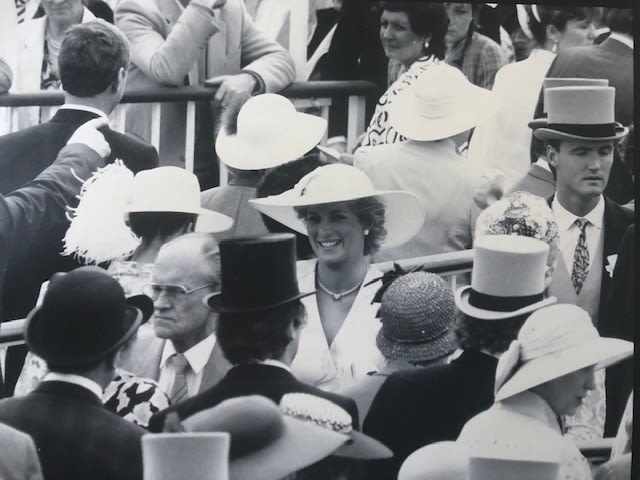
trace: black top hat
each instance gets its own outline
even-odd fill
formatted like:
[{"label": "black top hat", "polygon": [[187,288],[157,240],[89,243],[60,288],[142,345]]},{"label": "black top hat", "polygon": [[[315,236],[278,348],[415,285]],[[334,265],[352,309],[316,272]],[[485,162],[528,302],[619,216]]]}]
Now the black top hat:
[{"label": "black top hat", "polygon": [[65,274],[53,276],[41,306],[34,308],[27,317],[25,329],[26,341],[31,351],[45,360],[51,369],[62,368],[80,368],[89,366],[99,361],[122,346],[136,331],[142,322],[147,320],[153,312],[153,304],[150,298],[140,295],[127,299],[121,285],[103,270],[97,267],[82,267]]},{"label": "black top hat", "polygon": [[300,293],[297,282],[295,236],[287,233],[252,237],[228,239],[220,242],[221,268],[221,292],[206,296],[204,301],[214,312],[255,312],[268,310],[307,296],[316,292]]}]

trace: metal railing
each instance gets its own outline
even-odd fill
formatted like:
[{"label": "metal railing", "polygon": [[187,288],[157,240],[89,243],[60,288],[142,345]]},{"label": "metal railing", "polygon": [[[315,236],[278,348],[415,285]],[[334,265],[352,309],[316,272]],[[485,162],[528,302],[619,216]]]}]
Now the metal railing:
[{"label": "metal railing", "polygon": [[[329,109],[334,98],[348,98],[347,146],[350,150],[355,146],[358,138],[365,130],[366,95],[375,91],[375,85],[366,81],[316,81],[294,83],[279,93],[291,99],[297,109],[318,108],[322,117],[329,120]],[[217,89],[198,86],[175,87],[160,87],[141,90],[130,90],[126,91],[121,102],[112,115],[115,129],[123,132],[127,113],[126,104],[152,103],[151,129],[151,143],[160,152],[160,132],[161,104],[171,102],[187,102],[186,119],[185,168],[192,172],[194,167],[194,156],[196,101],[213,100]],[[60,91],[39,91],[24,93],[16,93],[0,95],[0,107],[57,106],[64,104],[64,94]],[[221,163],[221,184],[226,180],[226,170]],[[326,141],[326,136],[321,143]]]}]

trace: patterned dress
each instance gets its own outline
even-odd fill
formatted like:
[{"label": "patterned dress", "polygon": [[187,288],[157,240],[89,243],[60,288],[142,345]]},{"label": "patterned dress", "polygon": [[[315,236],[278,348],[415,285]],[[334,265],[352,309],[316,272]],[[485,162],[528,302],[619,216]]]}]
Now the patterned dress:
[{"label": "patterned dress", "polygon": [[439,61],[431,57],[427,57],[420,59],[413,63],[409,69],[400,75],[398,79],[394,82],[380,98],[373,115],[362,142],[362,146],[373,146],[404,141],[407,139],[398,133],[390,124],[388,120],[388,109],[397,94],[412,84],[425,70]]}]

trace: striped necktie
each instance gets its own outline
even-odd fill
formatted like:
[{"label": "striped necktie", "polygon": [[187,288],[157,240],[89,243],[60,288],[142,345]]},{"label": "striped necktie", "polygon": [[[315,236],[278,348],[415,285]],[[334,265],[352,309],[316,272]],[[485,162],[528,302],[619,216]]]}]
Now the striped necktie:
[{"label": "striped necktie", "polygon": [[583,218],[577,218],[574,223],[580,229],[580,233],[574,253],[573,265],[571,275],[571,280],[577,295],[580,293],[588,273],[589,263],[589,253],[586,240],[586,227],[590,222]]},{"label": "striped necktie", "polygon": [[172,404],[176,404],[188,394],[187,378],[190,368],[189,363],[183,353],[174,353],[168,360],[174,372],[174,381],[169,398]]}]

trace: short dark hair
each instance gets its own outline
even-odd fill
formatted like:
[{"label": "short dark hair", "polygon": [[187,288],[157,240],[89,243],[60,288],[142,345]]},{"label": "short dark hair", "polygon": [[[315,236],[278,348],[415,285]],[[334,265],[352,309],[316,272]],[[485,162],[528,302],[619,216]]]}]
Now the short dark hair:
[{"label": "short dark hair", "polygon": [[[256,198],[262,198],[273,195],[277,195],[293,188],[300,179],[317,168],[328,164],[315,152],[307,155],[301,158],[272,168],[266,171],[258,183],[256,190]],[[296,249],[298,261],[313,258],[315,255],[310,245],[308,237],[287,227],[273,219],[261,213],[262,220],[269,232],[274,233],[292,233],[296,235]]]},{"label": "short dark hair", "polygon": [[449,24],[449,20],[444,4],[430,1],[402,0],[382,0],[379,5],[380,11],[385,10],[392,12],[406,12],[411,30],[417,35],[428,37],[430,35],[429,45],[425,52],[429,56],[434,56],[439,59],[444,59],[446,51],[445,38]]},{"label": "short dark hair", "polygon": [[607,13],[606,21],[611,31],[614,32],[621,33],[629,35],[633,35],[633,13],[632,9],[624,8],[610,8]]},{"label": "short dark hair", "polygon": [[234,365],[259,362],[269,359],[276,359],[280,358],[291,341],[288,330],[290,326],[299,327],[304,323],[305,306],[298,300],[266,311],[246,313],[220,313],[218,318],[217,339],[225,357]]},{"label": "short dark hair", "polygon": [[[386,237],[387,231],[384,226],[385,222],[385,207],[383,202],[375,197],[365,197],[357,199],[343,202],[350,210],[354,212],[363,228],[369,229],[369,233],[365,236],[363,254],[368,255],[376,253],[380,248]],[[299,218],[304,219],[308,213],[309,207],[296,207],[295,209]]]},{"label": "short dark hair", "polygon": [[511,342],[516,339],[519,332],[523,324],[530,314],[530,313],[500,320],[485,320],[479,319],[463,314],[457,315],[457,321],[455,325],[455,334],[461,349],[486,350],[493,354],[502,354],[508,349]]},{"label": "short dark hair", "polygon": [[123,348],[121,347],[112,352],[111,352],[100,359],[89,363],[71,366],[67,365],[61,366],[55,364],[55,362],[48,361],[47,365],[50,371],[60,373],[82,375],[94,370],[104,363],[115,365],[115,361],[119,351]]},{"label": "short dark hair", "polygon": [[196,214],[185,213],[181,212],[131,212],[129,215],[129,225],[131,229],[136,235],[145,239],[150,239],[158,237],[167,237],[183,230],[191,223],[195,223],[197,218]]},{"label": "short dark hair", "polygon": [[62,42],[58,60],[61,83],[65,91],[75,96],[82,97],[90,97],[101,93],[115,85],[121,68],[127,69],[129,65],[130,55],[129,43],[125,36],[114,26],[100,19],[76,25],[67,31]]},{"label": "short dark hair", "polygon": [[529,27],[533,36],[535,41],[540,45],[544,45],[547,40],[546,28],[550,25],[554,26],[560,31],[564,31],[569,20],[590,20],[598,17],[597,7],[581,7],[553,5],[538,5],[537,9],[540,19],[539,23],[532,11],[530,6],[526,6],[529,16]]}]

